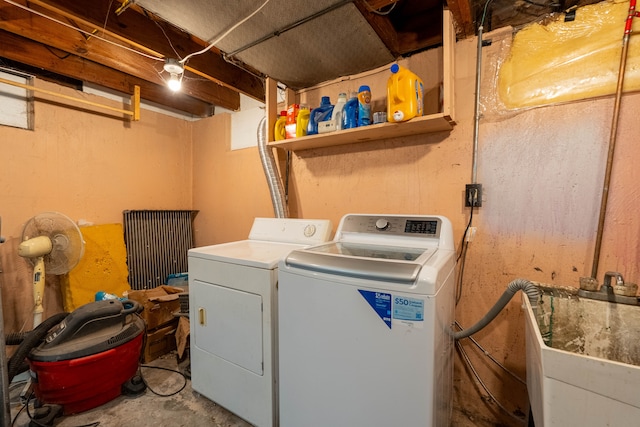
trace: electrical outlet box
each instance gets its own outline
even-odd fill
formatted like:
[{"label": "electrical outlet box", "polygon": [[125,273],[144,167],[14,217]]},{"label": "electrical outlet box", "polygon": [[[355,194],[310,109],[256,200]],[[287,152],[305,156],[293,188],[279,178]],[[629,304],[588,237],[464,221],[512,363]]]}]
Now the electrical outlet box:
[{"label": "electrical outlet box", "polygon": [[465,190],[465,207],[482,207],[482,184],[467,184]]}]

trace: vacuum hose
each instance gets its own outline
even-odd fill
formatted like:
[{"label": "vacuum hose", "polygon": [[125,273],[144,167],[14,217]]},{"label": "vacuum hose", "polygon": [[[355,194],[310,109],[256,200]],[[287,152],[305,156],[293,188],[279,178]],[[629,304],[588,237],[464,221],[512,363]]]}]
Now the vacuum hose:
[{"label": "vacuum hose", "polygon": [[31,349],[38,345],[42,341],[49,331],[52,328],[57,325],[66,318],[69,313],[58,313],[46,319],[32,331],[26,334],[15,353],[10,359],[8,363],[8,381],[11,382],[14,376],[24,371],[24,362]]},{"label": "vacuum hose", "polygon": [[474,334],[482,329],[490,323],[519,290],[521,290],[526,293],[533,308],[536,308],[540,294],[539,289],[531,282],[525,279],[516,279],[509,283],[506,289],[500,298],[484,317],[471,327],[457,332],[451,331],[451,334],[456,340],[468,337]]}]

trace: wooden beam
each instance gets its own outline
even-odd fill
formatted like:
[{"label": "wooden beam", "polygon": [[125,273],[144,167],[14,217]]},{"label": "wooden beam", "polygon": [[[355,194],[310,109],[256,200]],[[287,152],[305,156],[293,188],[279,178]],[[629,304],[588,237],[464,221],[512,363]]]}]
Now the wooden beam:
[{"label": "wooden beam", "polygon": [[457,36],[461,39],[473,36],[475,33],[475,27],[474,20],[471,13],[470,0],[448,0],[447,3],[448,7],[452,14],[455,25],[455,29]]},{"label": "wooden beam", "polygon": [[[108,67],[159,85],[165,84],[162,72],[163,62],[121,47],[119,41],[108,42],[96,37],[87,37],[81,32],[19,8],[4,2],[0,2],[0,28],[5,30],[56,48],[73,55],[77,55]],[[200,100],[234,110],[239,109],[239,94],[233,90],[200,78],[193,78],[186,72],[182,92]],[[65,17],[58,17],[63,22]],[[24,3],[26,0],[16,0]]]},{"label": "wooden beam", "polygon": [[274,133],[275,123],[279,115],[277,109],[277,81],[271,78],[267,78],[266,83],[266,98],[267,102],[265,104],[266,108],[267,128],[267,141],[269,142],[274,141],[275,138]]},{"label": "wooden beam", "polygon": [[[193,52],[200,51],[206,43],[199,44],[194,41],[190,35],[170,24],[151,14],[142,15],[132,10],[117,16],[114,11],[119,7],[118,3],[111,0],[93,0],[89,2],[80,2],[76,0],[32,0],[31,3],[46,4],[52,5],[82,18],[98,28],[103,29],[126,40],[131,40],[163,57],[184,57]],[[214,47],[208,51],[191,58],[187,64],[189,70],[202,77],[207,78],[229,88],[261,101],[265,101],[265,86],[262,78],[256,76],[224,60],[219,50]]]},{"label": "wooden beam", "polygon": [[391,0],[380,0],[374,5],[379,6],[384,4],[397,3],[396,7],[388,14],[382,15],[372,12],[373,0],[354,0],[354,4],[375,31],[391,53],[396,57],[412,53],[426,48],[438,46],[442,43],[442,16],[443,4],[441,0],[418,0],[403,2],[395,2]]},{"label": "wooden beam", "polygon": [[373,13],[369,8],[366,0],[355,0],[354,4],[363,16],[366,19],[394,57],[397,57],[401,55],[398,35],[395,29],[387,17]]},{"label": "wooden beam", "polygon": [[132,95],[135,86],[139,86],[141,90],[141,98],[198,117],[207,117],[213,114],[213,105],[206,103],[183,94],[175,94],[169,91],[164,85],[160,86],[101,65],[77,56],[58,51],[36,42],[5,31],[0,31],[0,56],[28,65],[38,68],[55,71],[55,73],[80,80],[89,81],[103,87]]}]

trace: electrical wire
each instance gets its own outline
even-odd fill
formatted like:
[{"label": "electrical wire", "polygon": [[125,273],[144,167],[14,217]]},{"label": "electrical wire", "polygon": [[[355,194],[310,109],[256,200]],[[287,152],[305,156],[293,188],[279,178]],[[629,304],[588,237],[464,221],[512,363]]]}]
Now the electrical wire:
[{"label": "electrical wire", "polygon": [[[27,400],[27,401],[17,414],[13,421],[14,423],[17,419],[17,415],[26,408],[26,412],[30,422],[40,427],[50,427],[50,425],[43,424],[33,417],[29,409],[29,404],[34,397],[34,393],[32,391]],[[96,427],[100,425],[100,422],[95,422],[76,426],[74,427]]]},{"label": "electrical wire", "polygon": [[184,381],[183,385],[176,391],[168,394],[162,394],[152,389],[142,375],[142,370],[141,372],[141,377],[143,381],[149,390],[154,394],[161,397],[169,397],[177,394],[181,392],[186,386],[188,382],[187,378],[185,374],[179,371],[172,369],[163,367],[148,365],[141,364],[140,367],[145,368],[155,369],[167,371],[181,375],[183,377]]},{"label": "electrical wire", "polygon": [[364,3],[366,5],[367,9],[373,13],[381,16],[385,16],[390,14],[394,9],[399,1],[394,2],[388,10],[384,11],[377,10],[370,6],[370,4],[365,0]]},{"label": "electrical wire", "polygon": [[91,37],[93,37],[117,47],[118,47],[147,58],[159,61],[164,61],[164,58],[160,58],[156,56],[150,55],[117,43],[87,31],[81,29],[75,26],[71,25],[30,8],[24,5],[22,5],[11,0],[2,0],[5,2],[12,5],[42,17],[79,32]]},{"label": "electrical wire", "polygon": [[516,420],[523,424],[527,421],[523,418],[519,417],[508,410],[499,402],[491,392],[486,385],[482,380],[478,373],[473,366],[469,358],[461,344],[460,341],[456,341],[456,347],[464,361],[468,367],[472,372],[477,381],[485,391],[491,400],[496,403],[499,408],[506,413]]},{"label": "electrical wire", "polygon": [[66,55],[61,56],[55,53],[51,47],[47,45],[45,45],[45,48],[52,54],[59,59],[63,60],[71,56],[71,53],[66,53]]},{"label": "electrical wire", "polygon": [[459,269],[458,275],[458,279],[456,284],[456,288],[455,305],[457,306],[461,298],[462,294],[463,280],[465,263],[466,259],[466,255],[469,243],[466,238],[468,232],[471,226],[473,218],[474,206],[471,206],[470,215],[469,220],[465,229],[462,236],[460,247],[460,252],[456,260],[456,264],[462,259]]},{"label": "electrical wire", "polygon": [[192,57],[206,52],[213,47],[218,43],[223,40],[226,36],[238,27],[251,18],[261,10],[271,0],[264,0],[266,1],[253,12],[234,25],[217,38],[210,42],[208,46],[201,50],[188,55],[179,62],[184,64]]},{"label": "electrical wire", "polygon": [[480,24],[480,27],[483,27],[485,22],[486,14],[488,6],[492,0],[487,0],[484,7],[483,13]]},{"label": "electrical wire", "polygon": [[153,20],[154,23],[159,27],[168,43],[171,48],[175,54],[177,58],[180,58],[180,56],[176,49],[175,48],[172,42],[165,31],[165,30],[161,24],[156,20]]},{"label": "electrical wire", "polygon": [[13,427],[15,424],[20,414],[25,410],[26,406],[26,404],[24,404],[16,414],[12,420],[11,425]]},{"label": "electrical wire", "polygon": [[112,5],[114,0],[110,0],[109,4],[107,8],[107,14],[106,14],[103,26],[103,35],[104,33],[107,25],[108,19]]}]

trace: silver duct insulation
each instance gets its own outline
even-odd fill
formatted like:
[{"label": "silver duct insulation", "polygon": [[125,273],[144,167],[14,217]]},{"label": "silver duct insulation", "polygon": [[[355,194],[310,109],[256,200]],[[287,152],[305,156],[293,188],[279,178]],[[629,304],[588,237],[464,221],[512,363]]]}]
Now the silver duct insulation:
[{"label": "silver duct insulation", "polygon": [[271,150],[267,145],[267,134],[266,117],[263,117],[258,126],[257,136],[259,153],[271,196],[274,212],[276,218],[287,218],[289,214],[284,191],[282,182],[278,173],[275,159]]},{"label": "silver duct insulation", "polygon": [[521,290],[526,293],[534,310],[537,306],[540,294],[539,288],[531,282],[525,279],[516,279],[510,282],[500,298],[484,317],[471,327],[457,332],[450,331],[450,332],[454,339],[459,339],[469,337],[482,329],[490,323],[518,291]]}]

